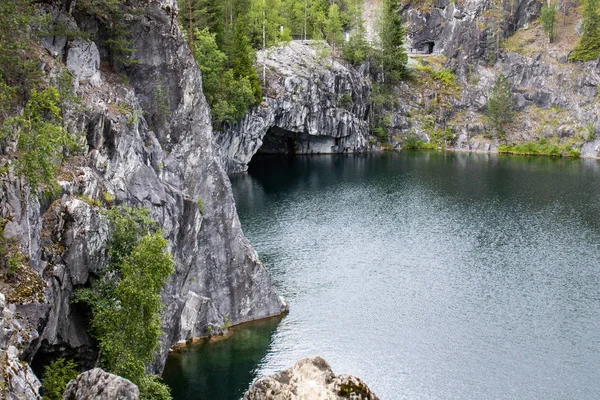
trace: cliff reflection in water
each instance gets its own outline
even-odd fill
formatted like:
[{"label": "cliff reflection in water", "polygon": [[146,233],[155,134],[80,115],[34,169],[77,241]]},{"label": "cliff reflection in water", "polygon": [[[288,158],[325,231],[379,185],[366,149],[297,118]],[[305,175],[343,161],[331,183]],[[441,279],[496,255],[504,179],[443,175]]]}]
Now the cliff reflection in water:
[{"label": "cliff reflection in water", "polygon": [[173,398],[177,400],[219,399],[226,400],[238,400],[246,390],[255,377],[255,372],[261,361],[267,353],[273,335],[276,330],[281,318],[275,317],[231,328],[231,334],[225,338],[217,338],[210,341],[206,340],[189,346],[180,353],[170,353],[162,379],[171,387]]}]

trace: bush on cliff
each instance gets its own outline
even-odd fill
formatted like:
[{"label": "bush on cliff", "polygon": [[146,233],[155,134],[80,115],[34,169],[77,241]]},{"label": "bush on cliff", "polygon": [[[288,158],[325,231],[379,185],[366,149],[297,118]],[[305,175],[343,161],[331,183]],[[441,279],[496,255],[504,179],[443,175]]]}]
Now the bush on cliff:
[{"label": "bush on cliff", "polygon": [[91,332],[98,342],[101,365],[107,371],[129,379],[139,387],[142,399],[168,399],[168,389],[153,376],[146,373],[146,367],[154,361],[155,354],[159,347],[159,339],[162,334],[160,315],[162,308],[160,293],[170,275],[174,272],[172,256],[167,250],[167,242],[162,236],[155,221],[150,218],[148,210],[118,206],[107,212],[110,230],[110,240],[108,244],[109,264],[92,287],[78,290],[75,294],[74,301],[87,303],[92,308]]},{"label": "bush on cliff", "polygon": [[506,138],[506,128],[513,118],[514,112],[515,99],[512,93],[512,85],[504,75],[500,74],[496,78],[486,105],[486,114],[488,121],[495,133],[498,139],[503,140]]},{"label": "bush on cliff", "polygon": [[76,378],[78,374],[77,369],[76,371],[77,366],[73,361],[62,358],[58,358],[46,366],[43,373],[41,390],[44,400],[61,400],[66,387],[71,380]]}]

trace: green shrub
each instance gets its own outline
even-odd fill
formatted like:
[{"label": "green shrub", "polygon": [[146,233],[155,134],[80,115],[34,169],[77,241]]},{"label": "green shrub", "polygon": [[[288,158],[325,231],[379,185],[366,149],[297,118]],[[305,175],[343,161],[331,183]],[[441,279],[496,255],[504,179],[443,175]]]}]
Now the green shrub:
[{"label": "green shrub", "polygon": [[46,366],[43,373],[41,390],[44,400],[62,400],[63,394],[68,384],[71,380],[76,378],[78,374],[77,370],[77,366],[73,361],[62,358],[58,358]]},{"label": "green shrub", "polygon": [[200,213],[200,214],[204,214],[205,211],[204,206],[204,202],[202,198],[198,198],[197,200],[197,204],[198,210]]},{"label": "green shrub", "polygon": [[123,66],[135,65],[138,61],[131,56],[135,50],[133,46],[131,29],[126,19],[126,15],[134,12],[133,7],[128,4],[127,0],[79,0],[75,3],[77,11],[94,17],[101,22],[103,27],[108,33],[108,38],[105,42],[108,47],[109,57],[114,67],[118,69]]},{"label": "green shrub", "polygon": [[407,150],[432,150],[436,149],[435,143],[427,142],[423,141],[413,134],[409,134],[404,141],[402,145],[402,149]]},{"label": "green shrub", "polygon": [[171,396],[169,387],[163,383],[160,377],[153,375],[146,375],[138,386],[140,391],[140,399],[147,400],[171,400]]},{"label": "green shrub", "polygon": [[61,110],[59,106],[60,98],[59,91],[52,87],[48,87],[42,91],[33,90],[22,114],[16,117],[7,118],[2,129],[4,141],[11,139],[16,141],[19,154],[16,164],[16,171],[18,175],[24,177],[27,184],[32,191],[32,195],[36,195],[39,188],[45,193],[56,194],[60,189],[56,175],[59,166],[62,161],[64,152],[77,150],[77,143],[74,137],[67,132],[62,125]]},{"label": "green shrub", "polygon": [[587,133],[587,135],[586,140],[591,141],[596,139],[596,129],[594,123],[591,122],[586,125],[585,129]]},{"label": "green shrub", "polygon": [[354,104],[351,91],[347,91],[338,97],[337,102],[337,106],[343,108],[348,108],[350,107]]},{"label": "green shrub", "polygon": [[558,139],[550,140],[541,137],[538,141],[532,141],[509,145],[503,145],[499,146],[498,150],[500,153],[504,153],[522,155],[539,155],[557,157],[564,156],[578,158],[580,155],[580,150],[573,148],[569,143],[559,144]]},{"label": "green shrub", "polygon": [[556,21],[556,9],[554,4],[545,4],[541,10],[540,18],[542,25],[543,30],[548,34],[549,42],[555,41],[554,25]]},{"label": "green shrub", "polygon": [[114,195],[110,192],[108,191],[106,191],[102,193],[102,198],[105,204],[112,204],[115,200],[116,199]]},{"label": "green shrub", "polygon": [[496,78],[486,105],[486,114],[489,123],[496,134],[497,138],[501,140],[504,140],[506,136],[506,127],[513,121],[514,111],[515,99],[512,93],[512,85],[504,75],[500,74]]},{"label": "green shrub", "polygon": [[20,249],[18,240],[15,238],[6,238],[4,229],[6,224],[9,220],[0,218],[0,270],[5,271],[12,274],[17,272],[22,265],[27,261]]},{"label": "green shrub", "polygon": [[99,273],[100,278],[89,288],[80,289],[75,292],[73,301],[86,303],[92,308],[91,332],[98,342],[101,365],[108,371],[127,378],[140,387],[142,399],[163,399],[167,391],[157,379],[146,373],[146,368],[153,360],[159,345],[159,338],[162,334],[160,315],[162,308],[160,293],[169,277],[174,272],[172,256],[167,252],[168,244],[159,231],[156,222],[149,217],[149,211],[145,209],[133,209],[126,206],[118,206],[108,211],[110,238],[108,242],[109,266]]}]

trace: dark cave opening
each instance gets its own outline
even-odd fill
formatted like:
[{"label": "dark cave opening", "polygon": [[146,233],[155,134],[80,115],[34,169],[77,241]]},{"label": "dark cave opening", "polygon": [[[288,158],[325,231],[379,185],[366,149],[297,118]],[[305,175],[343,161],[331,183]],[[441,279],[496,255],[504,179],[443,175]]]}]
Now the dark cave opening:
[{"label": "dark cave opening", "polygon": [[340,140],[329,136],[310,135],[304,132],[296,132],[276,127],[271,127],[267,132],[263,138],[263,143],[256,153],[261,154],[285,154],[289,155],[304,154],[326,154],[335,153]]},{"label": "dark cave opening", "polygon": [[424,53],[427,54],[432,54],[434,50],[435,44],[435,42],[424,42],[421,48]]}]

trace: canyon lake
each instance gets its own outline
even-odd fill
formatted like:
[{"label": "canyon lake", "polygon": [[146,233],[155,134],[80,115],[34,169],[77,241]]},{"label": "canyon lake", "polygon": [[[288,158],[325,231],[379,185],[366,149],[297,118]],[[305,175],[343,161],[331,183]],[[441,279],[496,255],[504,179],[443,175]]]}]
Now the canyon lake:
[{"label": "canyon lake", "polygon": [[377,155],[255,156],[248,173],[231,177],[240,218],[246,235],[269,270],[278,291],[290,305],[289,315],[236,327],[226,339],[203,342],[169,357],[164,374],[175,399],[239,399],[255,377],[290,367],[301,357],[323,355],[336,373],[360,376],[381,399],[598,399],[600,393],[600,163],[596,160],[561,159],[448,152],[402,152]]}]

